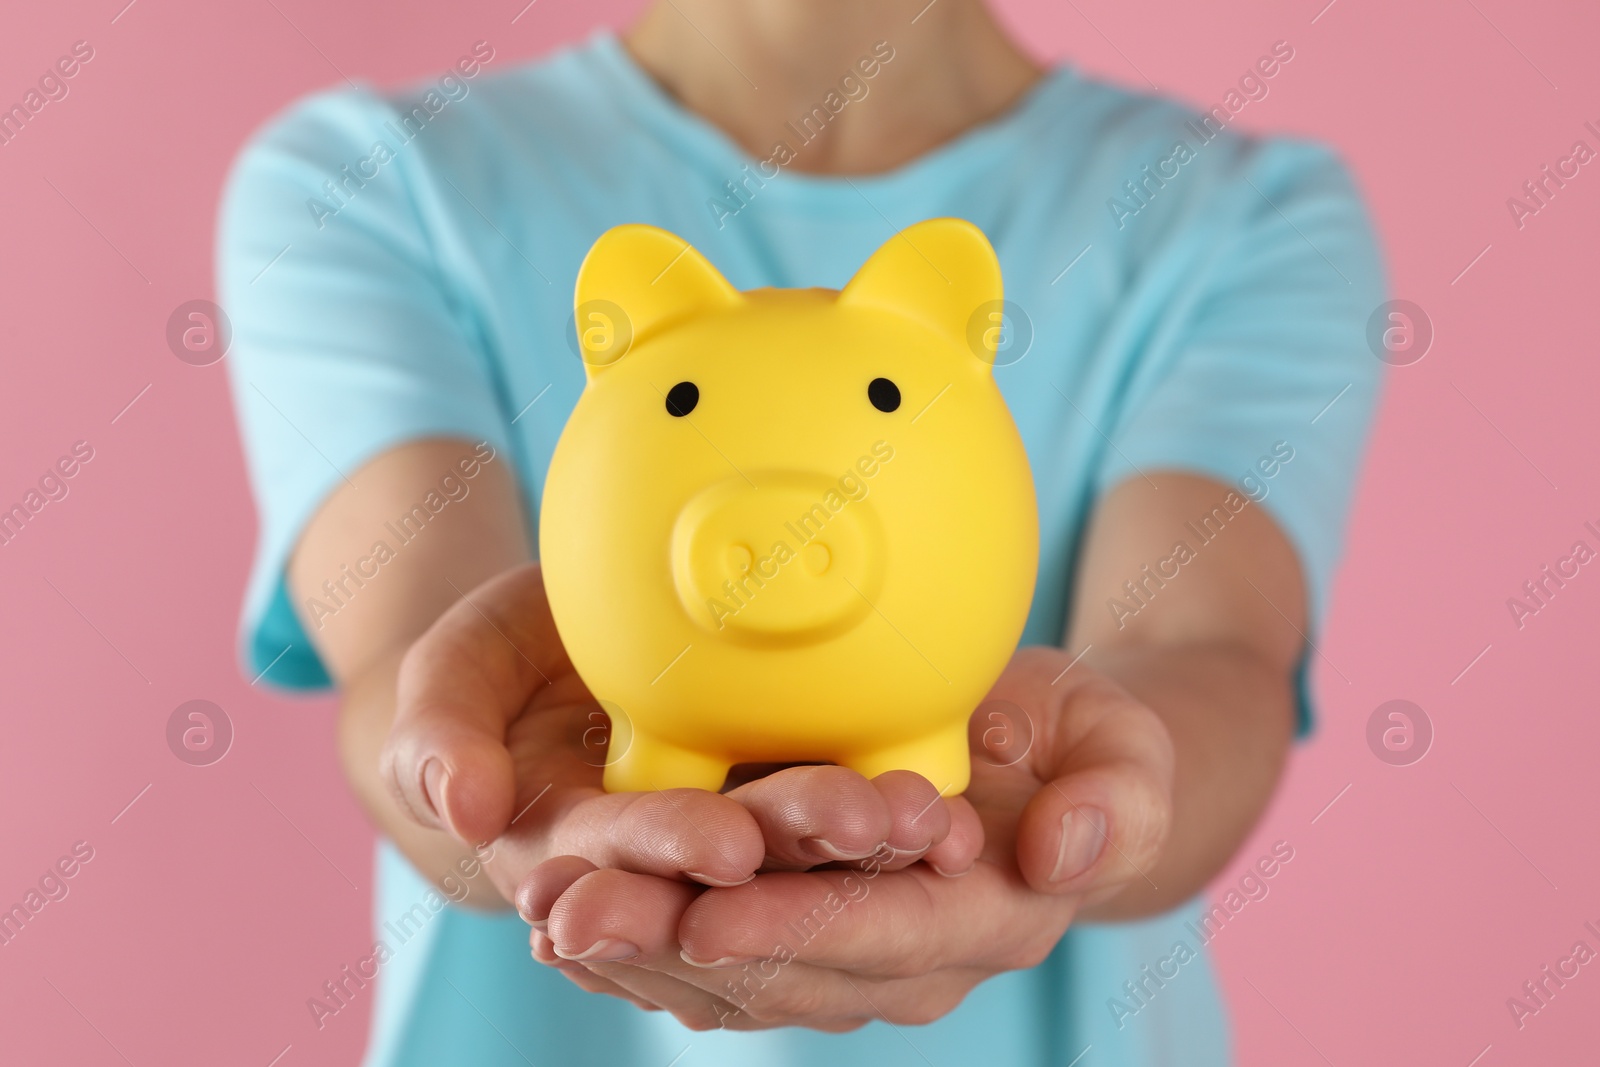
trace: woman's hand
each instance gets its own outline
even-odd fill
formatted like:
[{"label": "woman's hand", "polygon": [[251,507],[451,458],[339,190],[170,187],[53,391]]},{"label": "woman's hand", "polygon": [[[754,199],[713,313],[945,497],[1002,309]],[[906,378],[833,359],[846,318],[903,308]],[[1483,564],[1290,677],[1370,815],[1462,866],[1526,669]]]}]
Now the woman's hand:
[{"label": "woman's hand", "polygon": [[936,789],[914,774],[891,773],[871,782],[836,767],[797,768],[741,786],[726,795],[691,789],[609,795],[602,790],[608,720],[572,667],[555,630],[538,564],[526,564],[499,575],[461,597],[411,646],[400,667],[395,718],[381,757],[381,774],[401,809],[422,826],[445,829],[467,844],[493,841],[493,858],[484,865],[491,882],[509,900],[532,867],[555,856],[557,867],[577,862],[656,880],[690,893],[693,886],[735,886],[749,881],[759,869],[794,869],[894,849],[896,868],[924,858],[938,865],[968,867],[980,844],[977,820],[968,807],[939,800]]},{"label": "woman's hand", "polygon": [[[967,811],[982,825],[983,848],[969,869],[939,855],[914,866],[869,861],[854,868],[761,874],[748,884],[710,890],[646,872],[610,869],[588,857],[555,856],[532,872],[518,896],[536,960],[562,969],[578,985],[670,1011],[690,1028],[758,1029],[792,1024],[833,1031],[853,1029],[876,1017],[898,1024],[927,1023],[951,1011],[976,984],[1000,972],[1036,966],[1048,955],[1081,907],[1106,901],[1131,884],[1147,882],[1171,826],[1174,752],[1162,719],[1119,687],[1056,649],[1031,648],[1019,652],[973,720],[973,780],[967,793],[949,804],[959,824]],[[796,777],[784,795],[821,815],[832,799],[826,791],[849,777],[838,769],[804,768],[779,773]]]}]

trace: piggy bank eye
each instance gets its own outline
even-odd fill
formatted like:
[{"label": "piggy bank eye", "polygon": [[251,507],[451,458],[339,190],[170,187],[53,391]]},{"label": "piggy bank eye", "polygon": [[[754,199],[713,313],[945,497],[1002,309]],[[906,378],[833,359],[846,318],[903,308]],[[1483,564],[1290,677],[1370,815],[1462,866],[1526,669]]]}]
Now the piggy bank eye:
[{"label": "piggy bank eye", "polygon": [[897,410],[901,402],[901,394],[895,383],[888,379],[880,377],[872,380],[867,389],[868,397],[874,407],[883,412],[888,413]]},{"label": "piggy bank eye", "polygon": [[693,411],[699,401],[699,390],[693,382],[684,381],[673,386],[666,396],[665,405],[669,414],[675,417],[684,417]]}]

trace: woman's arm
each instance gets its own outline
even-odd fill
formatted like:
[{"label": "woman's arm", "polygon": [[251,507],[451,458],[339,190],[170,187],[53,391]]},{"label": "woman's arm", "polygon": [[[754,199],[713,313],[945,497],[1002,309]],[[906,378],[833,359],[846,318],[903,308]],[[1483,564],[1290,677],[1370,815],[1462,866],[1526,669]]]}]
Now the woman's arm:
[{"label": "woman's arm", "polygon": [[[473,444],[455,440],[428,440],[397,447],[363,466],[325,502],[307,526],[289,565],[289,586],[301,621],[342,695],[338,735],[342,765],[351,788],[375,824],[429,878],[475,870],[471,848],[446,831],[424,827],[404,811],[380,774],[380,755],[395,716],[397,675],[407,649],[447,608],[486,579],[529,560],[528,538],[512,473],[503,456],[484,462]],[[478,870],[465,900],[474,906],[504,908],[506,902]],[[432,492],[447,503],[423,523],[397,524]],[[454,501],[439,488],[447,475],[467,493]],[[374,561],[374,547],[381,540],[393,556],[385,563]],[[469,479],[459,465],[465,459],[477,472]],[[402,545],[399,533],[413,538]]]},{"label": "woman's arm", "polygon": [[[1176,758],[1171,833],[1157,863],[1110,901],[1080,913],[1092,919],[1129,918],[1167,910],[1196,893],[1225,865],[1263,812],[1281,773],[1296,722],[1294,675],[1305,642],[1306,598],[1296,553],[1262,505],[1251,502],[1234,514],[1222,503],[1232,493],[1235,504],[1244,498],[1233,488],[1189,473],[1153,472],[1121,484],[1105,497],[1093,516],[1079,568],[1066,650],[1076,655],[1089,645],[1081,663],[1113,679],[1159,715],[1172,737]],[[1192,557],[1179,564],[1181,542]]]}]

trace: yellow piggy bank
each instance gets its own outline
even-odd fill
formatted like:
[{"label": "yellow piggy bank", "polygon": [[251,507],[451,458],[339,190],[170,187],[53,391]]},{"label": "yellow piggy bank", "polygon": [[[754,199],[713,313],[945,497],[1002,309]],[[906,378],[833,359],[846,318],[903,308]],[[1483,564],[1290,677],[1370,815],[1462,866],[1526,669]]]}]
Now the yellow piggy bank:
[{"label": "yellow piggy bank", "polygon": [[540,553],[553,618],[573,664],[612,719],[603,783],[608,791],[720,787],[735,762],[831,761],[870,777],[895,768],[919,772],[948,796],[964,791],[971,777],[966,723],[1018,645],[1037,575],[1038,535],[1035,495],[1025,451],[992,373],[1002,287],[998,261],[982,232],[964,220],[934,219],[908,228],[874,253],[842,291],[816,288],[737,291],[682,238],[643,224],[616,227],[597,240],[578,272],[576,323],[588,381],[553,454],[541,503]]}]

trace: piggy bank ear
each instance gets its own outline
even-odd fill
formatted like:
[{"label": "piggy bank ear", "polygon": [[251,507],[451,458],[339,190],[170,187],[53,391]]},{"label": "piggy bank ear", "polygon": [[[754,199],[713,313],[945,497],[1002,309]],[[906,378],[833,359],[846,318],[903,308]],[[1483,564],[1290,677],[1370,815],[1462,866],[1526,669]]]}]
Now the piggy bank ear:
[{"label": "piggy bank ear", "polygon": [[605,232],[591,248],[578,271],[575,296],[575,321],[580,352],[590,377],[622,358],[632,345],[678,321],[712,309],[736,305],[744,299],[699,252],[675,235],[647,224],[625,224]]},{"label": "piggy bank ear", "polygon": [[888,240],[863,265],[841,293],[839,303],[893,311],[915,319],[951,337],[990,367],[995,363],[995,330],[970,327],[975,320],[985,328],[989,321],[984,311],[998,307],[1003,295],[1000,268],[994,252],[983,232],[966,220],[939,217],[914,224]]}]

